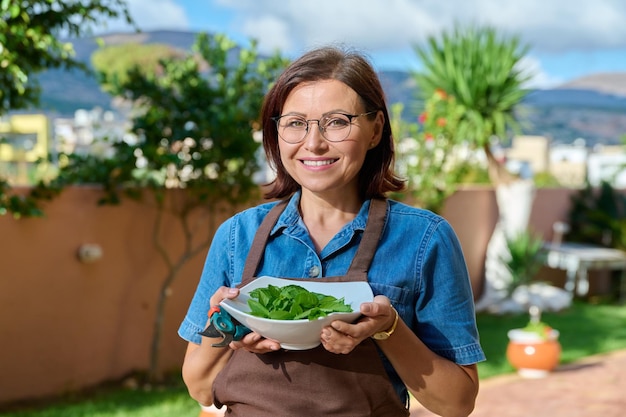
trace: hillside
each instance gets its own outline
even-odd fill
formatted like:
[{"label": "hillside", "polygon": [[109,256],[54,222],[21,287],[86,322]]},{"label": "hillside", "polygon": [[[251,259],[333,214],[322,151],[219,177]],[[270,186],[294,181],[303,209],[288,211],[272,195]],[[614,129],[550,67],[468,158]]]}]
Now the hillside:
[{"label": "hillside", "polygon": [[577,79],[562,85],[558,88],[561,89],[590,90],[616,96],[626,97],[626,72],[616,72],[612,73],[600,73],[594,74]]},{"label": "hillside", "polygon": [[[534,90],[527,95],[519,111],[519,117],[522,123],[523,134],[547,136],[555,143],[570,143],[579,138],[584,138],[589,146],[597,144],[612,145],[621,143],[620,137],[626,134],[626,91],[622,96],[620,88],[626,85],[626,80],[621,84],[615,85],[615,89],[611,90],[611,82],[619,82],[626,77],[625,73],[588,77],[579,84],[575,82],[554,89]],[[390,103],[400,102],[405,103],[405,117],[413,122],[416,118],[418,89],[408,73],[399,71],[381,73],[381,79]]]},{"label": "hillside", "polygon": [[[608,73],[588,76],[549,90],[535,90],[528,95],[521,112],[525,134],[549,136],[556,143],[569,143],[578,138],[585,138],[589,146],[596,144],[619,144],[621,136],[626,134],[626,73]],[[66,117],[72,115],[77,109],[99,107],[111,110],[111,97],[101,91],[95,79],[77,71],[50,70],[40,75],[42,94],[41,109]],[[390,103],[401,102],[405,104],[405,117],[413,122],[417,117],[417,88],[409,73],[400,71],[385,71],[379,74]],[[189,50],[195,39],[196,34],[191,32],[165,31],[136,33],[120,33],[101,36],[105,44],[112,45],[123,43],[161,43],[185,50]],[[98,47],[96,39],[87,38],[74,41],[77,59],[89,64],[91,55]]]}]

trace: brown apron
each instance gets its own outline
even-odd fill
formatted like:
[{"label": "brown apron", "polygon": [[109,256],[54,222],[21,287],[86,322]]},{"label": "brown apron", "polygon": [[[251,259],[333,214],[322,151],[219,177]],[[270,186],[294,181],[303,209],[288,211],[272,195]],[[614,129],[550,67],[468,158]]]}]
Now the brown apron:
[{"label": "brown apron", "polygon": [[[321,417],[328,416],[359,417],[371,416],[384,417],[409,416],[409,412],[396,393],[387,375],[375,344],[371,339],[366,339],[347,355],[331,353],[325,350],[322,345],[310,350],[296,351],[281,350],[264,354],[255,354],[242,349],[236,350],[231,358],[214,382],[213,391],[215,403],[218,407],[227,406],[226,416],[249,417]],[[345,276],[316,278],[316,281],[367,281],[367,272],[380,238],[386,215],[386,200],[372,199],[366,228],[356,254]],[[258,229],[244,267],[241,286],[245,285],[253,280],[264,251],[270,232],[288,202],[282,201],[270,211]]]}]

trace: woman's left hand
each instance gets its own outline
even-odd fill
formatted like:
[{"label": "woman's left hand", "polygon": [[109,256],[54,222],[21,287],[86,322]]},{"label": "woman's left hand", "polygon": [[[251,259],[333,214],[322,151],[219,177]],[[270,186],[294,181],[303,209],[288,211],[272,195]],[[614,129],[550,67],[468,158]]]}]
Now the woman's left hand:
[{"label": "woman's left hand", "polygon": [[385,296],[379,295],[374,298],[373,302],[361,303],[360,310],[362,316],[358,321],[352,324],[337,320],[333,321],[330,326],[325,327],[322,331],[321,336],[321,342],[325,349],[331,352],[339,354],[349,354],[357,345],[377,332],[384,331],[391,327],[395,318],[395,313],[389,299]]}]

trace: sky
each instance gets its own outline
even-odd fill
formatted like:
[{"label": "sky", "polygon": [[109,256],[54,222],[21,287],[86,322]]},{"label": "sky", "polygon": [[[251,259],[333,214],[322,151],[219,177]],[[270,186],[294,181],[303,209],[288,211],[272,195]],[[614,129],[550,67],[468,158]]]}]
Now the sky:
[{"label": "sky", "polygon": [[[242,45],[247,45],[251,39],[258,40],[260,52],[269,53],[277,51],[292,59],[314,47],[329,44],[341,44],[358,49],[367,55],[378,70],[420,71],[421,66],[414,47],[423,47],[429,37],[438,37],[458,25],[490,25],[506,36],[515,36],[530,48],[522,64],[535,75],[532,83],[534,88],[550,88],[593,73],[626,72],[626,1],[620,0],[319,0],[127,0],[131,14],[141,30],[182,30],[225,34]],[[106,31],[128,31],[122,22],[107,22]]]}]

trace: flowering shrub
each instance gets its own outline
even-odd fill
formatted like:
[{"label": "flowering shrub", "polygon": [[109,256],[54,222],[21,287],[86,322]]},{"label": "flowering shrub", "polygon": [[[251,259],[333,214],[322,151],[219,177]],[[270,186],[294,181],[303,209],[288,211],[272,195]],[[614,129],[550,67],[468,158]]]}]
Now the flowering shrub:
[{"label": "flowering shrub", "polygon": [[[412,196],[417,200],[417,204],[435,212],[440,212],[447,197],[453,193],[458,183],[465,181],[475,172],[478,165],[473,153],[457,134],[457,125],[464,112],[464,107],[457,103],[455,98],[438,89],[425,101],[423,110],[418,118],[418,123],[397,123],[394,127],[398,141],[397,151],[399,172],[408,178]],[[398,104],[392,108],[392,113],[397,119],[402,109]],[[487,181],[486,172],[482,177]],[[474,177],[473,182],[479,177]]]}]

